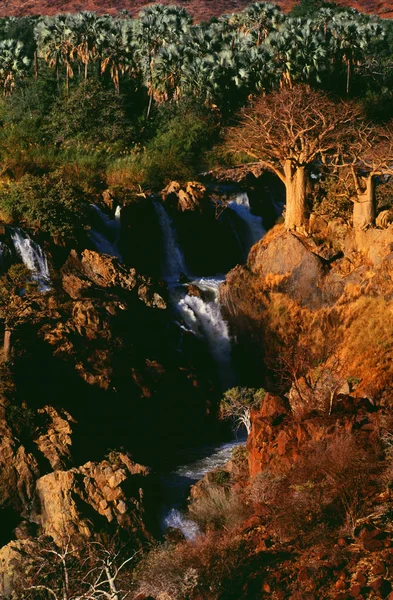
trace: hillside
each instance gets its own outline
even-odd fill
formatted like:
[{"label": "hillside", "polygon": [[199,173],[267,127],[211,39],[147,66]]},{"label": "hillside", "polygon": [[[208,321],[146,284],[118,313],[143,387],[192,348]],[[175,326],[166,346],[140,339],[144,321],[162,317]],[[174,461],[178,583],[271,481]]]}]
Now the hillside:
[{"label": "hillside", "polygon": [[[88,0],[84,2],[77,0],[3,0],[1,3],[0,16],[21,16],[35,14],[56,14],[60,12],[77,12],[83,10],[95,11],[101,13],[115,13],[119,10],[128,10],[133,14],[137,13],[140,9],[148,4],[143,0]],[[162,0],[163,4],[177,4],[182,5],[193,14],[196,20],[205,20],[226,13],[240,10],[250,3],[246,0],[179,0],[175,2],[171,0]],[[382,17],[393,18],[393,0],[382,1],[378,0],[337,0],[337,4],[354,7],[363,12],[376,13]],[[294,3],[293,0],[277,0],[276,4],[280,5],[284,10],[289,10]]]}]

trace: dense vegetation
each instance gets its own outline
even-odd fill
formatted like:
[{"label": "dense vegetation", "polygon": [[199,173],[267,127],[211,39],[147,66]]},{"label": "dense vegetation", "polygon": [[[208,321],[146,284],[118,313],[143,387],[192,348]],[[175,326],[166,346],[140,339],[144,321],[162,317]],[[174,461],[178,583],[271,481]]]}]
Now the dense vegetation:
[{"label": "dense vegetation", "polygon": [[26,174],[40,175],[59,170],[58,177],[78,182],[90,191],[121,183],[129,187],[156,188],[172,178],[189,179],[205,164],[215,166],[229,160],[222,151],[205,152],[218,141],[220,128],[228,123],[252,93],[266,92],[283,85],[305,84],[343,97],[360,99],[371,117],[384,120],[391,116],[391,23],[331,4],[303,2],[291,15],[285,15],[274,4],[256,3],[237,14],[223,16],[208,23],[193,24],[191,16],[183,8],[155,5],[144,9],[135,20],[125,12],[113,17],[87,13],[49,17],[3,18],[0,23],[0,83],[3,93],[1,104],[0,157],[3,178],[19,179]]}]

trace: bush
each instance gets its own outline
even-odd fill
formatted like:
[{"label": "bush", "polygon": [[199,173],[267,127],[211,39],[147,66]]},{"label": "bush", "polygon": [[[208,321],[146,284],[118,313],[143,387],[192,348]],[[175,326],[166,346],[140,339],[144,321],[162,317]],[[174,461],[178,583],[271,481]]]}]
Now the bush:
[{"label": "bush", "polygon": [[372,452],[365,450],[353,435],[337,432],[331,439],[313,443],[303,450],[303,455],[286,475],[278,475],[265,471],[256,477],[250,489],[249,496],[252,502],[265,505],[269,512],[269,520],[280,539],[297,538],[299,544],[315,544],[339,527],[343,527],[347,533],[353,534],[356,523],[365,508],[364,499],[375,484],[374,481],[377,470],[375,457]]},{"label": "bush", "polygon": [[63,95],[56,102],[48,118],[46,129],[46,134],[56,144],[63,147],[80,147],[93,146],[95,150],[104,150],[113,153],[119,152],[131,138],[131,128],[127,120],[122,97],[115,93],[112,89],[108,90],[98,81],[92,79],[72,89],[69,97]]},{"label": "bush", "polygon": [[3,219],[9,221],[15,221],[26,224],[30,228],[39,230],[55,238],[61,238],[65,240],[72,240],[77,239],[79,234],[84,230],[88,222],[89,204],[81,196],[81,190],[57,178],[55,173],[53,177],[45,176],[41,178],[30,176],[23,177],[20,182],[14,182],[4,185],[0,188],[0,212]]},{"label": "bush", "polygon": [[241,536],[226,533],[220,536],[214,535],[199,539],[193,543],[184,543],[174,546],[165,544],[157,547],[145,556],[136,570],[137,592],[162,600],[188,600],[200,598],[205,598],[211,600],[237,600],[244,596],[244,588],[247,583],[248,573],[243,564],[247,559],[248,554],[247,541]]},{"label": "bush", "polygon": [[223,486],[227,485],[230,481],[231,476],[229,472],[221,469],[217,469],[210,474],[210,481],[215,485],[219,486]]},{"label": "bush", "polygon": [[208,528],[218,530],[224,528],[232,528],[236,526],[244,520],[248,514],[248,509],[243,502],[238,494],[233,493],[225,487],[214,487],[212,486],[207,488],[202,497],[193,500],[189,506],[189,512],[191,519],[195,521],[201,528],[206,529]]}]

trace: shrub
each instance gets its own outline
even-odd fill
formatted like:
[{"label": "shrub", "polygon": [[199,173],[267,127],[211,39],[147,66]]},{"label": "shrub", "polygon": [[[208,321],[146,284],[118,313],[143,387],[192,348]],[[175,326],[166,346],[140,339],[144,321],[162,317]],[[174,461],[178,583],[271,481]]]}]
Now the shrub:
[{"label": "shrub", "polygon": [[210,481],[215,485],[220,486],[224,486],[228,484],[230,480],[230,473],[227,471],[221,469],[217,469],[210,474]]},{"label": "shrub", "polygon": [[238,494],[232,492],[225,487],[214,487],[212,486],[207,488],[203,496],[192,501],[189,507],[190,516],[201,528],[205,529],[209,528],[213,529],[232,528],[239,524],[248,515],[248,509]]},{"label": "shrub", "polygon": [[31,229],[38,229],[54,238],[60,238],[70,240],[76,239],[86,226],[89,212],[89,205],[86,200],[81,198],[81,191],[76,187],[59,179],[55,175],[51,177],[40,177],[26,176],[18,183],[14,182],[4,185],[0,188],[0,212],[8,220],[26,223]]},{"label": "shrub", "polygon": [[353,435],[337,432],[331,439],[312,443],[303,450],[303,455],[287,474],[279,475],[266,471],[257,476],[253,482],[249,493],[250,501],[264,505],[269,511],[269,520],[278,536],[283,539],[296,537],[301,544],[317,543],[338,527],[343,527],[352,535],[358,519],[364,509],[364,500],[374,483],[377,466],[374,454],[365,450]]},{"label": "shrub", "polygon": [[232,452],[231,459],[237,469],[241,472],[245,471],[248,472],[248,454],[246,446],[240,445],[234,448]]},{"label": "shrub", "polygon": [[56,144],[63,147],[73,146],[86,148],[86,145],[113,153],[119,152],[130,137],[130,126],[127,121],[122,97],[115,93],[112,89],[108,90],[98,81],[91,79],[71,90],[69,97],[63,95],[56,101],[48,118],[46,129],[46,134]]},{"label": "shrub", "polygon": [[248,574],[242,563],[247,560],[248,553],[247,542],[242,536],[226,533],[222,535],[211,535],[192,543],[184,543],[174,546],[166,544],[156,547],[143,558],[136,571],[135,576],[137,582],[137,592],[162,600],[188,600],[200,598],[205,598],[211,600],[237,600],[243,596],[244,588],[247,583]]}]

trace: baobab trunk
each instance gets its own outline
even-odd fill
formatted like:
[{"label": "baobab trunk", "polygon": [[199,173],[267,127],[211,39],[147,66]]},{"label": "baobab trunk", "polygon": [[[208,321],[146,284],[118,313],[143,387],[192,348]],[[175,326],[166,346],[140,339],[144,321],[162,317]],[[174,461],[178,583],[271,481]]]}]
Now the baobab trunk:
[{"label": "baobab trunk", "polygon": [[295,170],[289,162],[284,167],[285,176],[286,194],[286,207],[285,226],[287,230],[295,230],[303,227],[306,225],[308,217],[307,210],[307,176],[305,167],[300,167]]},{"label": "baobab trunk", "polygon": [[11,353],[11,330],[7,329],[6,329],[4,333],[3,349],[3,353],[4,361],[7,362],[9,361]]},{"label": "baobab trunk", "polygon": [[354,202],[353,217],[353,227],[358,230],[366,228],[373,225],[376,217],[375,194],[375,175],[370,175],[365,181],[365,187],[359,189]]}]

